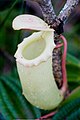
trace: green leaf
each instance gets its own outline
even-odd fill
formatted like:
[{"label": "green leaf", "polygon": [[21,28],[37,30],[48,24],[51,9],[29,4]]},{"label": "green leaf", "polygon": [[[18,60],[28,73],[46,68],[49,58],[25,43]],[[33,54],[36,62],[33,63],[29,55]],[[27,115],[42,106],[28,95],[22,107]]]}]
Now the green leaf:
[{"label": "green leaf", "polygon": [[66,67],[67,69],[67,76],[69,87],[70,90],[72,90],[79,86],[80,86],[80,67],[73,65],[69,64],[68,63]]},{"label": "green leaf", "polygon": [[68,115],[67,120],[80,120],[80,108],[74,112],[69,116]]},{"label": "green leaf", "polygon": [[72,91],[78,87],[80,86],[80,82],[78,82],[75,80],[76,81],[72,81],[68,82],[68,86],[70,91]]},{"label": "green leaf", "polygon": [[76,99],[67,104],[59,109],[59,110],[54,116],[52,119],[53,120],[64,120],[66,117],[74,112],[74,110],[80,108],[80,98],[78,99]]},{"label": "green leaf", "polygon": [[36,116],[36,118],[40,118],[41,116],[41,114],[40,109],[39,109],[35,107],[33,107],[34,113]]},{"label": "green leaf", "polygon": [[6,90],[2,83],[3,82],[0,82],[0,86],[1,92],[0,92],[4,103],[5,105],[6,107],[7,105],[7,108],[13,117],[15,118],[15,115],[17,119],[19,116],[16,110],[15,109],[14,105],[10,99]]},{"label": "green leaf", "polygon": [[67,63],[73,65],[74,65],[78,67],[80,67],[80,60],[78,59],[72,55],[68,53],[67,56]]},{"label": "green leaf", "polygon": [[21,86],[19,80],[11,77],[12,76],[7,77],[9,76],[1,76],[0,79],[0,88],[1,90],[0,99],[1,97],[0,102],[0,109],[2,114],[6,119],[6,116],[9,117],[8,120],[19,118],[17,119],[33,119],[41,117],[41,114],[39,109],[37,108],[36,108],[29,103],[22,94]]},{"label": "green leaf", "polygon": [[80,85],[79,87],[72,91],[68,97],[63,101],[60,107],[62,107],[67,104],[73,100],[78,99],[76,98],[80,98]]},{"label": "green leaf", "polygon": [[0,112],[0,120],[5,120],[2,114]]},{"label": "green leaf", "polygon": [[[6,79],[8,79],[12,83],[21,90],[21,83],[20,83],[20,80],[17,78],[14,80],[14,78],[12,76],[3,76],[6,77]],[[4,79],[5,79],[5,78]]]},{"label": "green leaf", "polygon": [[[13,116],[9,115],[9,111],[2,98],[1,92],[1,88],[0,90],[0,111],[2,115],[3,115],[6,120],[9,120],[13,118],[11,117]],[[0,82],[1,84],[1,80]]]}]

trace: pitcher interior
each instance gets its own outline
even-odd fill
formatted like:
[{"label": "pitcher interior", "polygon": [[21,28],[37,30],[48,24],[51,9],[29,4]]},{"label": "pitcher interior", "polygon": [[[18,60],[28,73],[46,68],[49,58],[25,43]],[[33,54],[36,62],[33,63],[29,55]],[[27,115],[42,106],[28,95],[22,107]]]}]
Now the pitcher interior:
[{"label": "pitcher interior", "polygon": [[25,46],[22,52],[23,57],[26,59],[31,60],[36,58],[41,55],[44,50],[46,45],[46,41],[43,39],[39,38],[37,41],[37,39],[33,41],[32,41]]}]

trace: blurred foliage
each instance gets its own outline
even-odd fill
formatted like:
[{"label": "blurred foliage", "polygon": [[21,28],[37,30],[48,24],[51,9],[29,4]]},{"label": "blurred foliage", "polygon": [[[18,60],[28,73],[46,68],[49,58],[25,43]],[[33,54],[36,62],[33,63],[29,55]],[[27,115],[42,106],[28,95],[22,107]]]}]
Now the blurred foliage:
[{"label": "blurred foliage", "polygon": [[[17,44],[18,44],[21,42],[22,38],[23,37],[28,35],[28,33],[20,31],[14,31],[12,28],[12,21],[15,17],[16,16],[23,13],[23,12],[33,14],[33,13],[30,12],[32,11],[33,7],[25,3],[21,0],[1,0],[0,3],[0,47],[0,120],[10,120],[19,118],[19,119],[23,118],[24,119],[29,119],[33,118],[33,119],[41,117],[41,115],[43,115],[48,113],[51,111],[47,111],[41,110],[35,107],[28,103],[28,102],[24,97],[22,94],[21,84],[20,83],[17,72],[15,63],[14,54],[17,48]],[[71,102],[75,101],[77,98],[79,103],[80,103],[80,86],[79,88],[80,84],[80,23],[78,22],[76,22],[80,19],[79,15],[78,15],[73,16],[72,14],[71,18],[74,18],[68,23],[67,23],[65,27],[65,31],[64,35],[65,35],[68,41],[68,50],[66,63],[68,64],[66,65],[67,71],[67,75],[70,92],[71,91],[75,90],[74,91],[66,100],[64,100],[58,109],[59,109],[60,112],[63,109],[66,113],[70,112],[64,108],[66,108],[66,104],[68,106],[72,104]],[[69,119],[80,115],[80,110],[79,108],[80,106],[74,106],[77,108],[74,108],[75,110],[69,113],[69,118],[67,114],[68,120]],[[55,10],[58,4],[62,6],[65,3],[61,2],[59,4],[58,0],[56,0],[55,3]],[[34,14],[36,14],[39,16],[39,14],[37,13],[35,13],[35,7],[34,9]],[[53,120],[56,118],[55,115]],[[73,106],[77,103],[75,102]],[[76,20],[74,20],[75,18],[76,16]],[[78,9],[79,8],[75,9],[78,10]],[[57,13],[59,12],[57,11],[56,11]],[[63,120],[63,119],[64,118],[60,119]],[[54,0],[53,3],[54,5]],[[25,8],[26,5],[26,10]],[[59,114],[61,113],[56,113]],[[76,117],[76,119],[75,120],[78,118]],[[72,114],[73,112],[73,116]]]},{"label": "blurred foliage", "polygon": [[[52,119],[53,120],[64,120],[66,117],[67,120],[69,119],[72,120],[70,119],[72,116],[73,120],[75,117],[75,120],[78,120],[76,119],[80,118],[79,114],[80,115],[80,110],[77,112],[77,111],[80,107],[80,98],[78,99],[76,99],[65,105],[66,106],[61,107],[61,109],[59,109],[59,110],[54,116]],[[75,114],[75,110],[76,111],[78,114]],[[64,113],[64,114],[63,115],[63,113]],[[74,116],[74,117],[73,118],[73,116]]]},{"label": "blurred foliage", "polygon": [[8,8],[13,4],[13,0],[7,0],[9,1],[3,0],[1,0],[0,3],[0,11],[6,10]]}]

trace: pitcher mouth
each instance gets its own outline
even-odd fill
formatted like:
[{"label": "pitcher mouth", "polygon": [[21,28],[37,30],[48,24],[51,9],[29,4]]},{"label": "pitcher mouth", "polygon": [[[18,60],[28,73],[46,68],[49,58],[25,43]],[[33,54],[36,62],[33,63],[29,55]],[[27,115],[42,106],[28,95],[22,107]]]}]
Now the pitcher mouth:
[{"label": "pitcher mouth", "polygon": [[39,38],[38,39],[37,41],[37,37],[34,41],[30,41],[30,43],[28,44],[23,48],[22,55],[25,59],[30,60],[36,59],[38,57],[44,52],[46,45],[46,43],[44,39],[42,38],[43,39]]},{"label": "pitcher mouth", "polygon": [[[37,65],[44,61],[47,61],[48,58],[52,56],[52,51],[55,46],[54,42],[52,38],[53,38],[53,32],[49,31],[51,32],[47,31],[49,32],[40,31],[42,32],[36,32],[32,34],[32,35],[27,38],[24,38],[23,42],[18,45],[18,49],[16,53],[15,54],[16,61],[17,61],[25,66],[29,66],[28,67],[30,66]],[[51,43],[50,41],[51,39]]]}]

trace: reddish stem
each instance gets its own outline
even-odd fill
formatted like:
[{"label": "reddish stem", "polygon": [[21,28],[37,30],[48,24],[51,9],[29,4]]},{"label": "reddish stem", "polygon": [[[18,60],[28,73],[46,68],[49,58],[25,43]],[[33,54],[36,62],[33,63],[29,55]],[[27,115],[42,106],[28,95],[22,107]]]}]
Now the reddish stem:
[{"label": "reddish stem", "polygon": [[67,45],[67,41],[63,35],[60,35],[60,37],[63,41],[63,43],[57,45],[56,48],[62,47],[64,43],[64,49],[62,57],[62,72],[63,84],[61,90],[60,90],[62,95],[65,95],[67,88],[67,83],[66,70],[66,66],[65,68],[66,64],[66,59]]},{"label": "reddish stem", "polygon": [[56,48],[58,48],[63,46],[63,43],[56,45],[55,49]]},{"label": "reddish stem", "polygon": [[61,93],[64,95],[65,95],[67,88],[68,84],[67,86],[67,81],[66,70],[66,66],[65,68],[66,64],[66,60],[67,46],[67,41],[63,35],[60,35],[60,38],[63,40],[64,44],[64,49],[62,57],[62,73],[63,81],[63,85],[61,89]]},{"label": "reddish stem", "polygon": [[35,119],[37,120],[41,120],[46,119],[52,116],[57,112],[55,111],[53,112],[52,112],[39,118],[40,119]]}]

